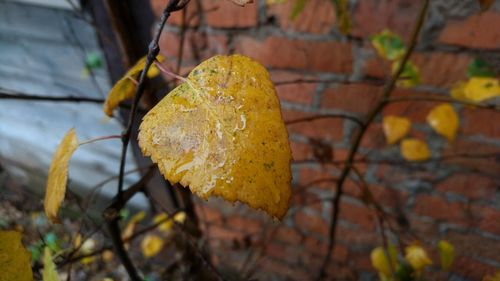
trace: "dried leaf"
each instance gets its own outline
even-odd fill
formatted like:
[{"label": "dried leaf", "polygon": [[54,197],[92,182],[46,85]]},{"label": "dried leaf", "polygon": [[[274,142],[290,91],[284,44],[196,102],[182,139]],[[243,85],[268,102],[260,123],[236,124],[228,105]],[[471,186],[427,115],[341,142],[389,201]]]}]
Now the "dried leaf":
[{"label": "dried leaf", "polygon": [[52,258],[51,251],[48,247],[44,247],[44,256],[43,261],[44,265],[43,272],[43,281],[60,281],[58,274],[56,270],[56,267],[54,263]]},{"label": "dried leaf", "polygon": [[403,56],[406,50],[404,42],[400,36],[388,30],[381,31],[381,33],[373,35],[371,38],[371,42],[378,54],[380,56],[391,61],[401,59]]},{"label": "dried leaf", "polygon": [[237,5],[241,6],[245,6],[246,4],[253,3],[253,0],[228,0],[230,1]]},{"label": "dried leaf", "polygon": [[188,186],[196,194],[205,199],[211,196],[220,196],[231,202],[241,201],[256,209],[262,209],[272,216],[282,218],[288,209],[291,176],[290,169],[291,153],[286,129],[281,115],[279,101],[268,73],[259,63],[240,55],[231,56],[216,56],[202,63],[191,72],[186,82],[177,87],[146,115],[140,127],[139,144],[144,154],[151,157],[162,173],[170,182]]},{"label": "dried leaf", "polygon": [[152,234],[147,234],[144,238],[141,243],[141,247],[143,255],[148,258],[156,255],[160,252],[162,248],[164,243],[162,238],[156,235]]},{"label": "dried leaf", "polygon": [[411,161],[423,161],[428,160],[431,154],[429,149],[426,143],[420,140],[411,138],[407,138],[409,139],[404,139],[401,143],[400,147],[401,153],[406,160]]},{"label": "dried leaf", "polygon": [[33,277],[31,265],[31,255],[24,247],[21,241],[22,237],[22,233],[15,231],[0,231],[0,280],[5,281],[15,280],[18,281],[32,281]]},{"label": "dried leaf", "polygon": [[447,271],[451,266],[454,260],[455,256],[455,250],[454,246],[447,241],[441,239],[438,243],[438,249],[440,257],[441,265],[442,270]]},{"label": "dried leaf", "polygon": [[72,155],[78,146],[78,140],[74,129],[70,129],[66,134],[54,154],[50,167],[47,181],[45,198],[44,202],[45,214],[54,224],[59,221],[57,217],[58,211],[64,199],[65,195],[67,180],[69,162]]},{"label": "dried leaf", "polygon": [[449,103],[445,103],[434,107],[431,111],[427,116],[427,121],[429,124],[436,132],[445,137],[450,141],[454,141],[459,125],[459,118],[453,107]]},{"label": "dried leaf", "polygon": [[490,8],[494,1],[495,0],[478,0],[482,11],[484,11]]},{"label": "dried leaf", "polygon": [[500,96],[500,85],[499,80],[495,78],[483,77],[471,77],[465,85],[463,90],[465,98],[473,102],[481,102],[487,100],[491,98]]},{"label": "dried leaf", "polygon": [[372,265],[380,274],[386,277],[391,276],[391,262],[392,264],[392,268],[395,269],[397,265],[397,250],[393,245],[389,245],[387,252],[387,256],[383,247],[378,247],[372,250],[370,257]]},{"label": "dried leaf", "polygon": [[[134,81],[138,76],[138,75],[143,69],[146,63],[147,57],[145,56],[138,61],[119,81],[117,81],[110,91],[103,105],[103,109],[106,115],[112,118],[113,111],[122,101],[133,98],[135,93],[136,87]],[[158,68],[153,64],[149,69],[147,75],[150,79],[156,76],[160,73]],[[161,62],[165,59],[162,55],[158,55],[156,59]]]},{"label": "dried leaf", "polygon": [[427,266],[432,264],[432,262],[423,248],[417,245],[412,245],[405,248],[405,258],[410,265],[417,271],[419,271],[423,269]]},{"label": "dried leaf", "polygon": [[406,136],[410,129],[411,125],[411,121],[407,118],[390,115],[383,118],[383,130],[388,144],[393,144],[397,142],[401,139]]}]

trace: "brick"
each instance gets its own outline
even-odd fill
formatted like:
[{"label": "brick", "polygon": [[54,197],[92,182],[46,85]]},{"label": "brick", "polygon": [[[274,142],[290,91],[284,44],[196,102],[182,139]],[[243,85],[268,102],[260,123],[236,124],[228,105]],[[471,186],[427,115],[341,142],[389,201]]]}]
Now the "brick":
[{"label": "brick", "polygon": [[302,238],[298,231],[296,229],[283,226],[280,226],[280,227],[276,229],[276,231],[274,235],[274,239],[279,241],[286,242],[292,245],[297,245],[301,242]]},{"label": "brick", "polygon": [[321,103],[322,108],[341,110],[349,112],[366,113],[372,108],[379,98],[381,93],[381,87],[368,84],[363,84],[343,84],[335,88],[326,89],[323,93]]},{"label": "brick", "polygon": [[295,134],[305,136],[310,138],[314,138],[329,141],[340,141],[343,136],[343,120],[336,118],[325,118],[312,121],[290,124],[287,125],[288,130],[289,134]]},{"label": "brick", "polygon": [[335,12],[333,6],[329,2],[322,0],[311,0],[313,1],[308,1],[298,17],[294,19],[291,19],[292,10],[294,5],[293,1],[287,1],[281,4],[268,5],[268,15],[274,17],[281,29],[292,32],[294,31],[319,34],[329,33],[335,25]]},{"label": "brick", "polygon": [[[197,27],[199,24],[199,17],[200,13],[198,11],[198,6],[193,2],[185,7],[182,11],[173,12],[167,21],[168,24],[173,25],[182,26],[182,15],[184,11],[186,14],[186,18],[185,20],[186,26],[193,27]],[[150,0],[151,7],[154,14],[157,19],[161,18],[162,13],[168,2],[168,0]]]},{"label": "brick", "polygon": [[464,256],[458,256],[454,262],[451,269],[453,272],[457,273],[462,277],[468,280],[484,280],[483,277],[494,273],[499,269],[494,267]]},{"label": "brick", "polygon": [[500,29],[496,28],[496,25],[491,23],[496,23],[500,22],[500,12],[488,11],[487,12],[474,14],[463,21],[450,21],[441,32],[439,36],[439,42],[452,45],[455,45],[472,48],[487,49],[498,49],[500,40]]},{"label": "brick", "polygon": [[473,109],[469,108],[465,108],[462,115],[463,133],[466,135],[482,135],[493,138],[500,139],[500,126],[498,126],[498,122],[500,122],[500,112],[489,110]]},{"label": "brick", "polygon": [[484,231],[492,233],[498,235],[500,235],[500,211],[497,209],[487,207],[483,207],[480,213],[481,217],[479,223],[479,228]]},{"label": "brick", "polygon": [[[426,118],[428,114],[435,106],[440,104],[440,102],[424,101],[400,101],[396,102],[393,102],[384,107],[382,114],[383,116],[392,115],[403,116],[408,118],[414,123],[426,123]],[[390,97],[402,97],[411,95],[416,94],[414,91],[405,89],[396,89]],[[417,93],[420,95],[425,95],[425,93]]]},{"label": "brick", "polygon": [[417,239],[422,240],[432,241],[436,241],[443,237],[439,237],[439,224],[436,220],[425,219],[414,214],[409,214],[407,217],[409,225],[408,231],[416,236]]},{"label": "brick", "polygon": [[216,225],[211,225],[208,229],[208,234],[211,239],[218,240],[227,241],[236,240],[240,240],[244,238],[244,234],[238,231],[231,230],[225,227],[221,227]]},{"label": "brick", "polygon": [[[328,243],[319,241],[319,240],[311,237],[307,237],[303,243],[303,244],[308,252],[313,255],[322,257],[325,256],[328,250]],[[348,254],[348,249],[344,246],[336,242],[332,255],[333,260],[338,261],[346,261]]]},{"label": "brick", "polygon": [[459,81],[466,79],[466,69],[471,60],[470,56],[466,54],[454,53],[432,52],[428,53],[415,53],[412,57],[412,62],[419,68],[421,77],[422,84],[435,86],[449,88]]},{"label": "brick", "polygon": [[309,105],[312,103],[317,85],[317,83],[293,83],[281,84],[278,82],[292,81],[300,79],[308,78],[303,75],[290,72],[278,71],[272,71],[271,74],[271,78],[275,85],[276,90],[279,98],[282,100],[294,103]]},{"label": "brick", "polygon": [[430,217],[436,220],[441,221],[463,225],[470,225],[473,221],[473,217],[468,211],[468,209],[466,205],[460,202],[449,202],[443,199],[436,196],[426,195],[419,195],[416,199],[416,203],[414,208],[414,212],[421,215]]},{"label": "brick", "polygon": [[262,229],[262,223],[256,220],[246,218],[235,215],[233,215],[228,218],[226,225],[227,227],[232,229],[244,232],[246,234],[254,234],[259,233]]},{"label": "brick", "polygon": [[[227,39],[225,36],[217,35],[211,35],[199,32],[187,31],[185,35],[182,60],[196,64],[200,61],[207,59],[217,54],[228,54]],[[177,59],[178,57],[180,45],[180,35],[174,32],[165,31],[160,38],[160,42],[159,43],[162,54],[168,59]]]},{"label": "brick", "polygon": [[345,200],[341,200],[339,218],[360,226],[365,229],[374,230],[375,226],[375,218],[373,212],[367,206],[363,206],[357,205],[353,203],[347,202]]},{"label": "brick", "polygon": [[[365,133],[361,142],[361,147],[363,147],[373,149],[382,149],[387,146],[386,145],[385,135],[384,135],[381,123],[374,123],[370,124]],[[353,139],[354,137],[355,133],[354,135],[353,133]]]},{"label": "brick", "polygon": [[[379,185],[372,185],[367,186],[372,195],[374,200],[384,208],[400,208],[405,205],[409,195],[406,191],[395,190],[390,188]],[[360,199],[358,200],[363,200],[364,198],[361,188],[351,181],[346,184],[344,188],[345,194]]]},{"label": "brick", "polygon": [[285,69],[295,69],[324,72],[345,73],[350,73],[352,70],[352,56],[350,44],[336,41],[316,41],[294,40],[281,37],[268,37],[263,40],[259,40],[246,36],[242,36],[236,39],[235,44],[237,52],[253,58],[265,65],[269,67]]},{"label": "brick", "polygon": [[236,5],[230,1],[222,0],[203,0],[202,2],[205,13],[206,23],[210,26],[218,28],[243,28],[252,27],[257,25],[257,3],[247,4],[244,8]]},{"label": "brick", "polygon": [[323,219],[318,215],[311,215],[300,210],[295,213],[295,219],[296,227],[298,227],[299,231],[303,233],[313,233],[317,235],[323,236],[327,236],[328,232],[328,222]]},{"label": "brick", "polygon": [[458,173],[460,174],[455,174],[449,177],[442,182],[436,185],[436,190],[443,192],[447,192],[459,194],[473,200],[476,199],[484,199],[488,200],[494,198],[498,188],[500,187],[500,181],[494,180],[490,177],[482,176],[478,174],[470,173]]},{"label": "brick", "polygon": [[310,145],[302,143],[291,141],[290,144],[292,152],[293,161],[301,161],[308,160],[312,159],[312,149]]},{"label": "brick", "polygon": [[337,178],[333,175],[331,170],[323,169],[319,170],[306,167],[300,169],[299,174],[299,184],[301,185],[301,189],[306,189],[313,187],[318,187],[328,189],[333,189],[336,184],[335,178]]},{"label": "brick", "polygon": [[455,246],[457,254],[471,257],[481,259],[488,259],[496,262],[500,262],[500,256],[497,254],[500,253],[500,241],[498,240],[487,238],[476,234],[468,233],[451,232],[445,237],[451,244]]},{"label": "brick", "polygon": [[218,210],[210,208],[203,204],[196,204],[195,206],[197,215],[201,221],[208,223],[215,224],[220,224],[222,221],[222,216],[220,212]]},{"label": "brick", "polygon": [[355,36],[367,37],[368,36],[380,32],[385,29],[388,29],[408,39],[414,24],[416,16],[418,13],[420,2],[411,0],[398,0],[388,1],[366,0],[363,1],[359,1],[352,13],[353,23],[351,34]]},{"label": "brick", "polygon": [[[457,139],[448,147],[443,151],[442,155],[444,158],[443,163],[459,166],[475,171],[482,171],[480,172],[498,176],[497,175],[500,170],[500,160],[498,159],[500,155],[500,146],[497,146],[480,142]],[[458,155],[488,155],[489,153],[493,156],[488,158],[458,157],[451,157]]]}]

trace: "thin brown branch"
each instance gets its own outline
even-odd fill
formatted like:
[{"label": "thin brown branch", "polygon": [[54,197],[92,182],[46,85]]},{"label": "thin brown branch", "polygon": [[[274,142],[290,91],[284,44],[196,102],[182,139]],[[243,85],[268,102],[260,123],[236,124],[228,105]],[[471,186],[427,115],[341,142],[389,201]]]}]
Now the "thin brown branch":
[{"label": "thin brown branch", "polygon": [[3,89],[0,88],[0,99],[24,100],[38,101],[57,102],[76,102],[99,103],[103,103],[105,99],[97,98],[86,97],[68,96],[63,96],[59,97],[55,96],[49,96],[33,95],[21,93]]},{"label": "thin brown branch", "polygon": [[337,183],[337,189],[334,197],[331,201],[332,206],[331,219],[329,227],[328,247],[327,252],[320,270],[317,280],[323,280],[326,276],[326,269],[329,263],[335,243],[336,228],[340,209],[339,203],[343,193],[343,185],[352,168],[354,158],[360,146],[361,141],[369,126],[384,107],[386,103],[386,100],[390,95],[395,86],[398,79],[401,75],[404,67],[408,61],[416,45],[421,28],[423,25],[429,4],[429,0],[422,0],[422,7],[417,18],[417,21],[413,30],[408,48],[398,68],[388,84],[384,87],[382,95],[380,99],[374,106],[367,116],[365,121],[359,132],[356,136],[348,156],[344,167]]},{"label": "thin brown branch", "polygon": [[480,104],[472,102],[461,100],[454,99],[447,96],[433,95],[425,94],[427,95],[415,94],[405,96],[397,97],[390,97],[386,99],[386,103],[392,103],[408,101],[424,102],[426,101],[445,102],[459,104],[473,107],[481,109],[489,110],[500,111],[500,106],[492,104]]},{"label": "thin brown branch", "polygon": [[285,121],[285,124],[288,125],[304,122],[308,122],[320,119],[335,118],[337,118],[346,119],[354,122],[360,126],[364,125],[363,124],[362,120],[354,116],[345,114],[319,114],[321,115],[316,115],[300,118]]}]

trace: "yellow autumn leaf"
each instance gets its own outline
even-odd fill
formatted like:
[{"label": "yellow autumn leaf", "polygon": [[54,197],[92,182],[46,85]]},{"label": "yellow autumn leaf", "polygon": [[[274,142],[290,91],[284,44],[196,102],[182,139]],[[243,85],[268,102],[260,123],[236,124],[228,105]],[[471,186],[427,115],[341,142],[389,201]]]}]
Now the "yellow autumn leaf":
[{"label": "yellow autumn leaf", "polygon": [[141,249],[144,256],[148,258],[156,255],[160,252],[162,248],[164,243],[162,238],[158,236],[153,234],[150,234],[145,236],[141,243]]},{"label": "yellow autumn leaf", "polygon": [[62,140],[54,154],[50,167],[46,187],[46,192],[44,201],[45,215],[54,223],[59,222],[57,217],[58,211],[65,197],[69,162],[72,155],[78,146],[78,140],[74,129],[70,129],[66,134]]},{"label": "yellow autumn leaf", "polygon": [[[95,240],[90,238],[89,238],[85,240],[81,246],[80,251],[84,255],[92,253],[94,251],[96,244]],[[95,256],[89,256],[84,258],[83,258],[79,261],[84,265],[92,263],[95,259]]]},{"label": "yellow autumn leaf", "polygon": [[7,281],[11,280],[22,281],[32,281],[33,277],[31,265],[31,255],[24,247],[21,241],[22,237],[22,233],[15,231],[0,231],[0,281]]},{"label": "yellow autumn leaf", "polygon": [[411,161],[424,161],[430,158],[431,153],[426,143],[420,140],[412,138],[408,138],[403,140],[400,145],[400,150],[402,155],[406,160]]},{"label": "yellow autumn leaf", "polygon": [[405,258],[410,265],[414,270],[419,271],[423,269],[427,266],[432,264],[432,262],[429,257],[428,257],[426,252],[421,246],[417,245],[412,245],[405,248]]},{"label": "yellow autumn leaf", "polygon": [[173,221],[170,219],[168,219],[168,214],[164,213],[160,213],[153,217],[153,221],[155,225],[156,224],[160,223],[158,227],[159,230],[163,232],[169,232],[173,225]]},{"label": "yellow autumn leaf", "polygon": [[389,245],[387,252],[387,256],[383,247],[377,247],[371,251],[370,257],[372,265],[379,273],[385,277],[391,276],[391,262],[393,271],[397,265],[397,250],[393,245]]},{"label": "yellow autumn leaf", "polygon": [[463,94],[466,99],[475,102],[481,102],[488,99],[500,96],[500,84],[498,79],[489,77],[471,77],[465,85],[463,89]]},{"label": "yellow autumn leaf", "polygon": [[49,247],[45,247],[44,250],[44,254],[43,261],[44,265],[43,269],[43,273],[42,278],[43,276],[43,281],[60,281],[58,274],[56,270],[56,267],[52,259],[51,251],[50,251]]},{"label": "yellow autumn leaf", "polygon": [[122,239],[124,239],[125,240],[130,238],[133,234],[137,223],[144,219],[144,218],[146,214],[144,211],[141,211],[132,216],[124,230],[122,234]]},{"label": "yellow autumn leaf", "polygon": [[445,137],[450,141],[454,141],[459,125],[459,119],[458,115],[453,107],[449,103],[445,103],[435,106],[430,112],[427,116],[427,122],[436,132]]},{"label": "yellow autumn leaf", "polygon": [[181,212],[176,213],[174,216],[174,221],[180,224],[183,224],[185,221],[187,217],[186,213],[181,211]]},{"label": "yellow autumn leaf", "polygon": [[450,95],[455,99],[462,101],[470,101],[466,98],[464,90],[466,83],[462,81],[458,81],[460,82],[455,83],[450,90]]},{"label": "yellow autumn leaf", "polygon": [[216,56],[202,63],[193,70],[184,83],[178,86],[146,115],[140,127],[139,144],[144,154],[151,157],[165,177],[173,184],[178,183],[189,188],[196,194],[205,199],[211,196],[220,196],[231,202],[240,201],[256,209],[262,209],[272,216],[282,218],[288,209],[291,177],[290,167],[291,155],[287,132],[281,115],[280,104],[273,85],[265,68],[251,59],[240,55]]},{"label": "yellow autumn leaf", "polygon": [[[113,111],[122,101],[133,98],[134,94],[135,94],[136,86],[133,80],[137,78],[138,74],[142,71],[146,63],[147,57],[145,56],[138,61],[121,79],[117,81],[111,89],[104,103],[103,108],[106,115],[112,118]],[[147,75],[150,79],[160,74],[160,72],[158,68],[153,64],[149,69]],[[156,59],[160,62],[164,61],[165,57],[158,55]]]},{"label": "yellow autumn leaf", "polygon": [[411,121],[407,118],[390,115],[383,118],[383,125],[382,123],[384,133],[388,144],[393,144],[397,142],[401,139],[406,136],[409,131],[411,126]]},{"label": "yellow autumn leaf", "polygon": [[438,243],[438,249],[440,257],[441,266],[442,270],[447,271],[451,266],[454,260],[455,256],[455,250],[454,246],[447,241],[445,240],[440,240]]},{"label": "yellow autumn leaf", "polygon": [[110,250],[105,250],[102,255],[102,257],[105,262],[109,262],[113,260],[114,256],[113,252]]}]

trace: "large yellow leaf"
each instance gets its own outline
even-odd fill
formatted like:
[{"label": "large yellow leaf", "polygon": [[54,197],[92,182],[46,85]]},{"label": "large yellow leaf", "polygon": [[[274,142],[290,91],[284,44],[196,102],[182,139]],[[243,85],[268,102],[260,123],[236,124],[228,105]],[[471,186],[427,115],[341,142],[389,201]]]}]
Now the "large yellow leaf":
[{"label": "large yellow leaf", "polygon": [[464,97],[469,100],[475,102],[481,102],[488,99],[495,97],[500,96],[500,85],[499,80],[495,78],[485,77],[471,77],[465,85],[463,89],[464,93]]},{"label": "large yellow leaf", "polygon": [[256,209],[262,209],[272,216],[282,218],[288,209],[291,177],[290,168],[291,155],[287,132],[281,115],[279,101],[268,73],[259,63],[240,55],[216,56],[202,63],[191,72],[186,82],[177,87],[146,115],[140,127],[139,144],[144,154],[156,162],[163,175],[171,182],[187,186],[196,194],[205,199],[211,196],[221,196],[231,202],[238,200]]},{"label": "large yellow leaf", "polygon": [[162,248],[164,243],[162,238],[156,235],[152,234],[147,234],[144,238],[141,243],[141,248],[142,252],[145,257],[152,257],[156,255],[160,252]]},{"label": "large yellow leaf", "polygon": [[390,115],[383,118],[383,130],[388,144],[394,144],[402,138],[406,136],[409,131],[411,126],[411,121],[407,118]]},{"label": "large yellow leaf", "polygon": [[[133,97],[135,93],[136,87],[134,80],[143,69],[146,63],[147,57],[145,56],[138,61],[119,81],[117,81],[110,91],[104,103],[103,109],[105,114],[111,117],[115,108],[123,101],[129,99]],[[159,71],[157,67],[153,64],[148,71],[147,76],[151,78],[159,75]],[[164,56],[158,55],[157,60],[161,62],[164,60]]]},{"label": "large yellow leaf", "polygon": [[457,114],[452,106],[448,103],[444,103],[434,107],[431,111],[427,116],[427,121],[432,128],[438,133],[445,137],[450,141],[453,141],[456,135],[459,125],[459,119]]},{"label": "large yellow leaf", "polygon": [[47,181],[45,198],[44,203],[45,213],[52,222],[58,222],[57,214],[65,195],[69,162],[72,155],[78,146],[78,141],[74,129],[70,129],[66,134],[54,154],[50,167]]},{"label": "large yellow leaf", "polygon": [[426,143],[420,140],[411,138],[407,138],[409,139],[404,139],[401,143],[400,147],[401,153],[406,160],[411,161],[423,161],[427,160],[430,156],[431,154],[429,149]]},{"label": "large yellow leaf", "polygon": [[21,241],[22,237],[22,233],[15,231],[0,231],[0,281],[9,281],[13,280],[20,281],[33,281],[33,276],[31,266],[31,255],[24,247]]},{"label": "large yellow leaf", "polygon": [[44,265],[43,272],[43,281],[60,281],[58,274],[56,270],[56,267],[52,259],[51,251],[48,247],[44,247],[44,254],[43,261]]},{"label": "large yellow leaf", "polygon": [[391,276],[391,272],[397,267],[397,251],[394,245],[390,245],[386,252],[383,247],[377,247],[373,249],[370,255],[371,262],[373,267],[382,275],[386,277]]},{"label": "large yellow leaf", "polygon": [[454,246],[447,241],[445,240],[440,240],[438,243],[438,249],[440,257],[441,265],[442,270],[447,271],[451,266],[454,260],[455,256],[455,250]]},{"label": "large yellow leaf", "polygon": [[417,271],[419,271],[423,269],[427,266],[432,264],[432,262],[428,256],[426,252],[421,246],[416,245],[412,245],[405,248],[405,258],[407,261],[411,266],[411,267]]}]

